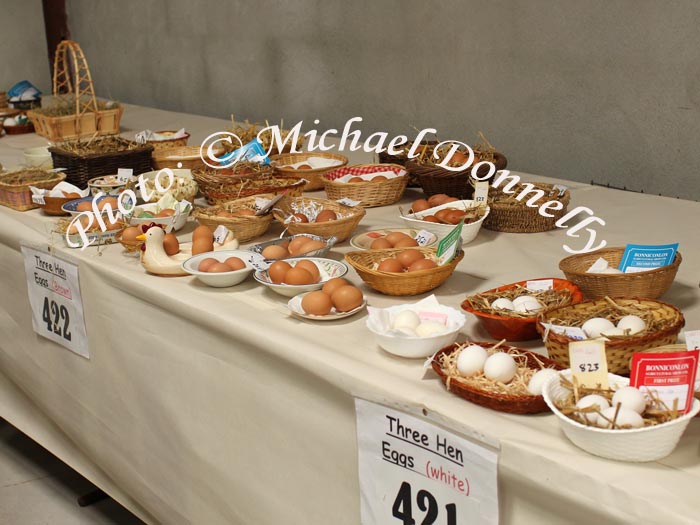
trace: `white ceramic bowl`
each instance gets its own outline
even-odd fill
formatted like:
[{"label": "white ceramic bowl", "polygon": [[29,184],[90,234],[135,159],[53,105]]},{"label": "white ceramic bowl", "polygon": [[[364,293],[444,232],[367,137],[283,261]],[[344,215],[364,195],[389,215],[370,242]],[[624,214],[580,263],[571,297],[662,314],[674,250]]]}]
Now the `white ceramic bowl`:
[{"label": "white ceramic bowl", "polygon": [[[190,169],[172,169],[174,182],[172,186],[167,190],[177,201],[186,200],[193,202],[198,190],[198,187]],[[157,202],[166,192],[158,192],[155,184],[155,180],[161,170],[156,170],[143,173],[136,178],[140,179],[143,178],[146,183],[147,193],[153,192],[153,194],[148,202]],[[168,187],[169,178],[164,174],[158,179],[161,187]],[[138,192],[139,198],[141,198],[141,192]]]},{"label": "white ceramic bowl", "polygon": [[[173,217],[164,217],[160,218],[156,217],[148,218],[139,218],[133,217],[129,220],[131,225],[136,225],[153,223],[165,226],[169,225],[173,219]],[[178,231],[184,227],[192,210],[192,206],[190,204],[184,213],[180,213],[180,214],[175,221],[173,229],[174,231]],[[157,208],[157,203],[148,203],[150,204],[136,205],[134,214],[138,214],[139,211],[144,211],[155,212]]]},{"label": "white ceramic bowl", "polygon": [[[386,334],[379,331],[372,318],[368,318],[366,322],[367,328],[374,334],[377,344],[386,351],[397,356],[408,358],[423,358],[431,356],[440,349],[455,342],[466,321],[466,316],[457,310],[446,306],[441,306],[442,310],[452,310],[455,315],[459,320],[449,332],[429,337],[414,337],[406,335],[394,334]],[[410,305],[406,305],[406,309],[410,309]]]},{"label": "white ceramic bowl", "polygon": [[255,272],[254,279],[258,282],[266,286],[275,292],[286,297],[293,297],[303,293],[320,289],[326,281],[336,277],[342,277],[347,273],[348,268],[344,263],[330,259],[315,257],[306,257],[294,259],[285,259],[293,267],[301,260],[309,260],[314,262],[319,268],[321,278],[319,282],[307,285],[299,285],[277,284],[272,282],[268,274],[267,270],[259,270]]},{"label": "white ceramic bowl", "polygon": [[[448,233],[454,229],[455,225],[443,224],[429,222],[416,218],[416,214],[412,214],[402,215],[401,218],[407,227],[419,230],[426,230],[436,235],[440,239],[444,238]],[[490,212],[490,208],[487,206],[485,215],[477,221],[464,225],[461,232],[462,242],[464,244],[471,242],[477,235],[483,222]],[[473,204],[474,200],[461,200],[440,205],[421,212],[418,215],[422,216],[433,215],[442,209],[449,208],[458,208],[469,207]]]},{"label": "white ceramic bowl", "polygon": [[[586,426],[567,417],[556,408],[554,402],[567,397],[571,392],[560,384],[559,375],[554,375],[543,387],[544,400],[560,421],[563,432],[572,443],[591,454],[606,458],[623,461],[638,462],[654,461],[669,455],[675,448],[689,422],[700,410],[700,401],[694,399],[690,412],[670,422],[654,426],[624,430],[613,430]],[[608,373],[610,386],[627,386],[630,381],[626,378]],[[561,373],[568,378],[572,377],[569,369]]]},{"label": "white ceramic bowl", "polygon": [[[199,280],[205,284],[212,287],[228,287],[236,285],[242,282],[254,271],[254,267],[250,259],[252,254],[248,251],[244,250],[225,250],[202,253],[194,256],[182,263],[182,269],[189,274],[194,276]],[[246,268],[229,272],[215,273],[202,272],[197,270],[201,261],[208,258],[213,258],[223,262],[230,257],[237,257],[241,259],[245,262]]]},{"label": "white ceramic bowl", "polygon": [[96,177],[88,180],[88,185],[91,195],[96,195],[101,192],[106,195],[117,196],[126,188],[127,183],[117,180],[116,175],[110,175],[108,176]]},{"label": "white ceramic bowl", "polygon": [[43,147],[38,147],[25,149],[23,152],[24,161],[27,166],[36,167],[44,169],[53,169],[53,164],[52,157],[47,146]]}]

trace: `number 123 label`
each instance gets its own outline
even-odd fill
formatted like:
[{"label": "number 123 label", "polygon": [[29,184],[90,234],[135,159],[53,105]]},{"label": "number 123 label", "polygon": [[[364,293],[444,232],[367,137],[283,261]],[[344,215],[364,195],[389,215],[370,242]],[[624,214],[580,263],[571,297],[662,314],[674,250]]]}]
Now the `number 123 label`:
[{"label": "number 123 label", "polygon": [[27,246],[22,246],[30,305],[32,310],[32,319],[34,332],[53,341],[84,357],[89,358],[81,294],[79,285],[78,266],[46,252]]}]

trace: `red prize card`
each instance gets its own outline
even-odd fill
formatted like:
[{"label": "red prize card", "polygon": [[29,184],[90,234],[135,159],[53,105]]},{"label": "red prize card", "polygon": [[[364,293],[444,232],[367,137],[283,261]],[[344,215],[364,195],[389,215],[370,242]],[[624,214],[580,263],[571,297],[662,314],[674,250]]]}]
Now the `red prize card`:
[{"label": "red prize card", "polygon": [[666,403],[669,409],[673,408],[674,399],[678,400],[678,410],[687,413],[692,405],[694,386],[698,363],[699,350],[690,351],[667,353],[637,353],[633,354],[630,379],[630,384],[644,392],[648,390],[653,391]]}]

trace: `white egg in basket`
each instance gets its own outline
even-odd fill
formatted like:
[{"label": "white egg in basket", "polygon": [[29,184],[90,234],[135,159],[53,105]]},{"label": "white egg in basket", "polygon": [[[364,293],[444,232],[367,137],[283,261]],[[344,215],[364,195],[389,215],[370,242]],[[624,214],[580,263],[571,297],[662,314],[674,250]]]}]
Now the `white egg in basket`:
[{"label": "white egg in basket", "polygon": [[[602,457],[621,461],[640,462],[656,461],[672,453],[691,419],[700,412],[700,400],[693,399],[691,410],[677,419],[657,425],[639,428],[613,430],[586,426],[566,416],[555,406],[554,402],[567,398],[571,391],[561,385],[559,376],[554,376],[545,385],[543,389],[544,400],[560,422],[561,428],[568,439],[577,446],[589,453]],[[610,387],[621,387],[629,385],[629,379],[608,373]],[[570,370],[565,370],[561,374],[568,379],[572,378]]]},{"label": "white egg in basket", "polygon": [[257,270],[254,275],[255,280],[277,293],[286,297],[293,297],[305,292],[308,292],[320,289],[326,281],[338,277],[343,277],[348,271],[348,267],[342,262],[324,258],[316,257],[308,257],[296,259],[285,259],[293,267],[301,260],[308,260],[314,262],[319,269],[320,279],[317,283],[298,285],[293,285],[281,283],[279,284],[272,282],[267,270]]}]

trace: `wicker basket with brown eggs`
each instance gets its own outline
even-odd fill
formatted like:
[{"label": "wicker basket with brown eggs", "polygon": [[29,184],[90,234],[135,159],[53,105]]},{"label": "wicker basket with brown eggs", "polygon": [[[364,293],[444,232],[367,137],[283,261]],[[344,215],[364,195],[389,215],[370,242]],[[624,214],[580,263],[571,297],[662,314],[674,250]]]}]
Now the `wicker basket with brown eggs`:
[{"label": "wicker basket with brown eggs", "polygon": [[273,215],[277,221],[284,225],[288,232],[292,234],[308,233],[324,237],[336,237],[338,243],[348,238],[354,231],[367,212],[360,206],[347,206],[332,200],[303,197],[284,198],[273,210]]}]

